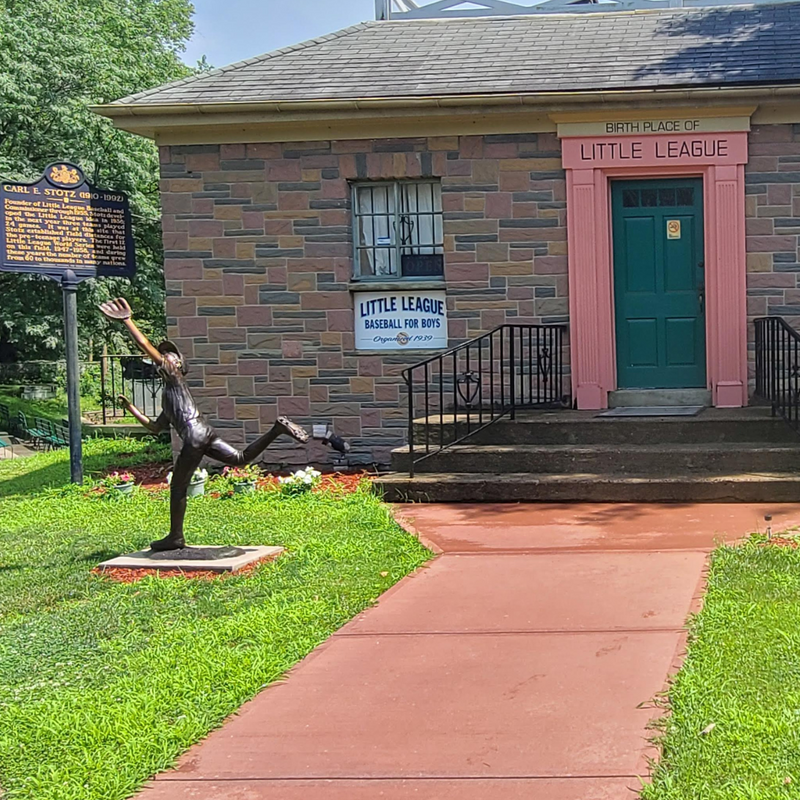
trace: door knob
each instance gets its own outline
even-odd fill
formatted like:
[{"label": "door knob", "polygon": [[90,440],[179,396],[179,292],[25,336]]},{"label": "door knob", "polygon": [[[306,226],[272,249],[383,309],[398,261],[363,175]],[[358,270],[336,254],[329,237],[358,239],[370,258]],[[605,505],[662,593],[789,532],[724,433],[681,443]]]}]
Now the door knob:
[{"label": "door knob", "polygon": [[699,305],[700,313],[704,313],[705,299],[705,293],[704,286],[700,286],[698,289],[698,293]]}]

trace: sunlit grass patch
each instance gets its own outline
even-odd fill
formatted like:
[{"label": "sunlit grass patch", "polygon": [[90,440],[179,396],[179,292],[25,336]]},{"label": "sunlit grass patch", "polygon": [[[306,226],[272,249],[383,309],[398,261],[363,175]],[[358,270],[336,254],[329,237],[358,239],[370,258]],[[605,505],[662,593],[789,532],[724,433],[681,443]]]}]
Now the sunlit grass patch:
[{"label": "sunlit grass patch", "polygon": [[692,624],[689,655],[670,692],[671,714],[667,719],[663,755],[651,785],[644,790],[643,800],[780,800],[800,797],[800,550],[752,542],[739,547],[723,547],[714,553],[705,605]]},{"label": "sunlit grass patch", "polygon": [[[266,685],[279,676],[395,582],[425,562],[430,554],[395,523],[388,508],[365,487],[349,494],[331,490],[286,497],[275,491],[219,499],[210,496],[190,501],[186,536],[192,544],[278,544],[288,549],[285,555],[248,575],[209,582],[149,577],[129,586],[91,574],[92,567],[105,558],[144,547],[168,527],[168,493],[137,490],[131,498],[91,493],[80,487],[34,488],[65,480],[65,452],[27,458],[29,471],[0,463],[0,496],[9,482],[13,487],[0,502],[0,784],[10,797],[31,800],[122,800]],[[103,453],[88,452],[98,469],[117,464],[123,451],[110,442]],[[127,458],[138,459],[144,451],[128,444]]]},{"label": "sunlit grass patch", "polygon": [[[62,487],[68,484],[70,476],[69,457],[67,450],[55,450],[21,458],[0,460],[0,497],[24,496],[51,487]],[[87,478],[95,477],[111,468],[125,468],[147,463],[168,461],[171,457],[170,446],[150,438],[144,439],[97,439],[83,441],[84,469]]]}]

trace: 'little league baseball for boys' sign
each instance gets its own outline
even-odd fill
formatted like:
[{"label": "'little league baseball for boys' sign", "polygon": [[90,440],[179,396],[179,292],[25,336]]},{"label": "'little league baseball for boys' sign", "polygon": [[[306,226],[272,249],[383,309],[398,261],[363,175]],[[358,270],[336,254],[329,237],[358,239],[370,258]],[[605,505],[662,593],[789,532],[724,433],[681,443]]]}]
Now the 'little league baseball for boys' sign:
[{"label": "'little league baseball for boys' sign", "polygon": [[447,320],[445,291],[415,291],[411,292],[375,292],[355,294],[355,343],[357,349],[378,350],[443,349],[447,347]]}]

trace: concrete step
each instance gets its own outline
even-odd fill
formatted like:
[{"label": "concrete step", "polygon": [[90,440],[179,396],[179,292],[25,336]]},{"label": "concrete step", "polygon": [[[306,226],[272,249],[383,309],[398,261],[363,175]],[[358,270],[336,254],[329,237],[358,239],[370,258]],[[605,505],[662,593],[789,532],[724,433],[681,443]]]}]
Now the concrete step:
[{"label": "concrete step", "polygon": [[[598,412],[572,411],[542,412],[520,412],[515,420],[504,418],[468,438],[470,444],[574,444],[591,445],[595,444],[718,443],[732,442],[753,443],[800,443],[800,438],[781,418],[772,416],[768,408],[752,407],[732,410],[708,409],[693,417],[653,417],[607,418],[597,416]],[[438,415],[431,417],[426,431],[430,446],[452,442],[455,437],[452,415],[444,415],[442,421]],[[426,438],[424,419],[417,419],[414,428],[414,442],[424,445]],[[458,438],[466,435],[468,429],[466,416],[458,415]],[[480,426],[478,414],[472,414],[469,429],[473,431]]]},{"label": "concrete step", "polygon": [[[710,444],[594,445],[455,445],[431,456],[417,465],[417,472],[493,473],[499,475],[510,473],[552,474],[609,473],[651,476],[667,476],[677,473],[733,474],[759,472],[792,472],[800,469],[800,442],[788,445],[756,443],[716,443]],[[401,472],[409,472],[409,450],[407,446],[392,450],[392,469]],[[417,458],[425,450],[415,450]]]},{"label": "concrete step", "polygon": [[655,478],[645,476],[610,474],[582,474],[564,475],[517,473],[500,475],[488,473],[424,473],[412,479],[406,474],[393,473],[376,480],[374,486],[390,502],[498,502],[533,501],[558,502],[738,502],[761,503],[796,502],[800,494],[800,475],[792,473],[765,472],[706,476],[688,475],[672,475]]}]

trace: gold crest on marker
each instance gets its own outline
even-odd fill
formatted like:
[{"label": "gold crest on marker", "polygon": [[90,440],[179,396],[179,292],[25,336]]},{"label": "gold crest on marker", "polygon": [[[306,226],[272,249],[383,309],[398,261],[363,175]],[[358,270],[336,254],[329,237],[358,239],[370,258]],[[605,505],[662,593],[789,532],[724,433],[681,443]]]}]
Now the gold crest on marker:
[{"label": "gold crest on marker", "polygon": [[55,165],[51,168],[49,178],[53,183],[65,185],[74,185],[81,182],[81,177],[77,169],[68,166],[63,164]]}]

